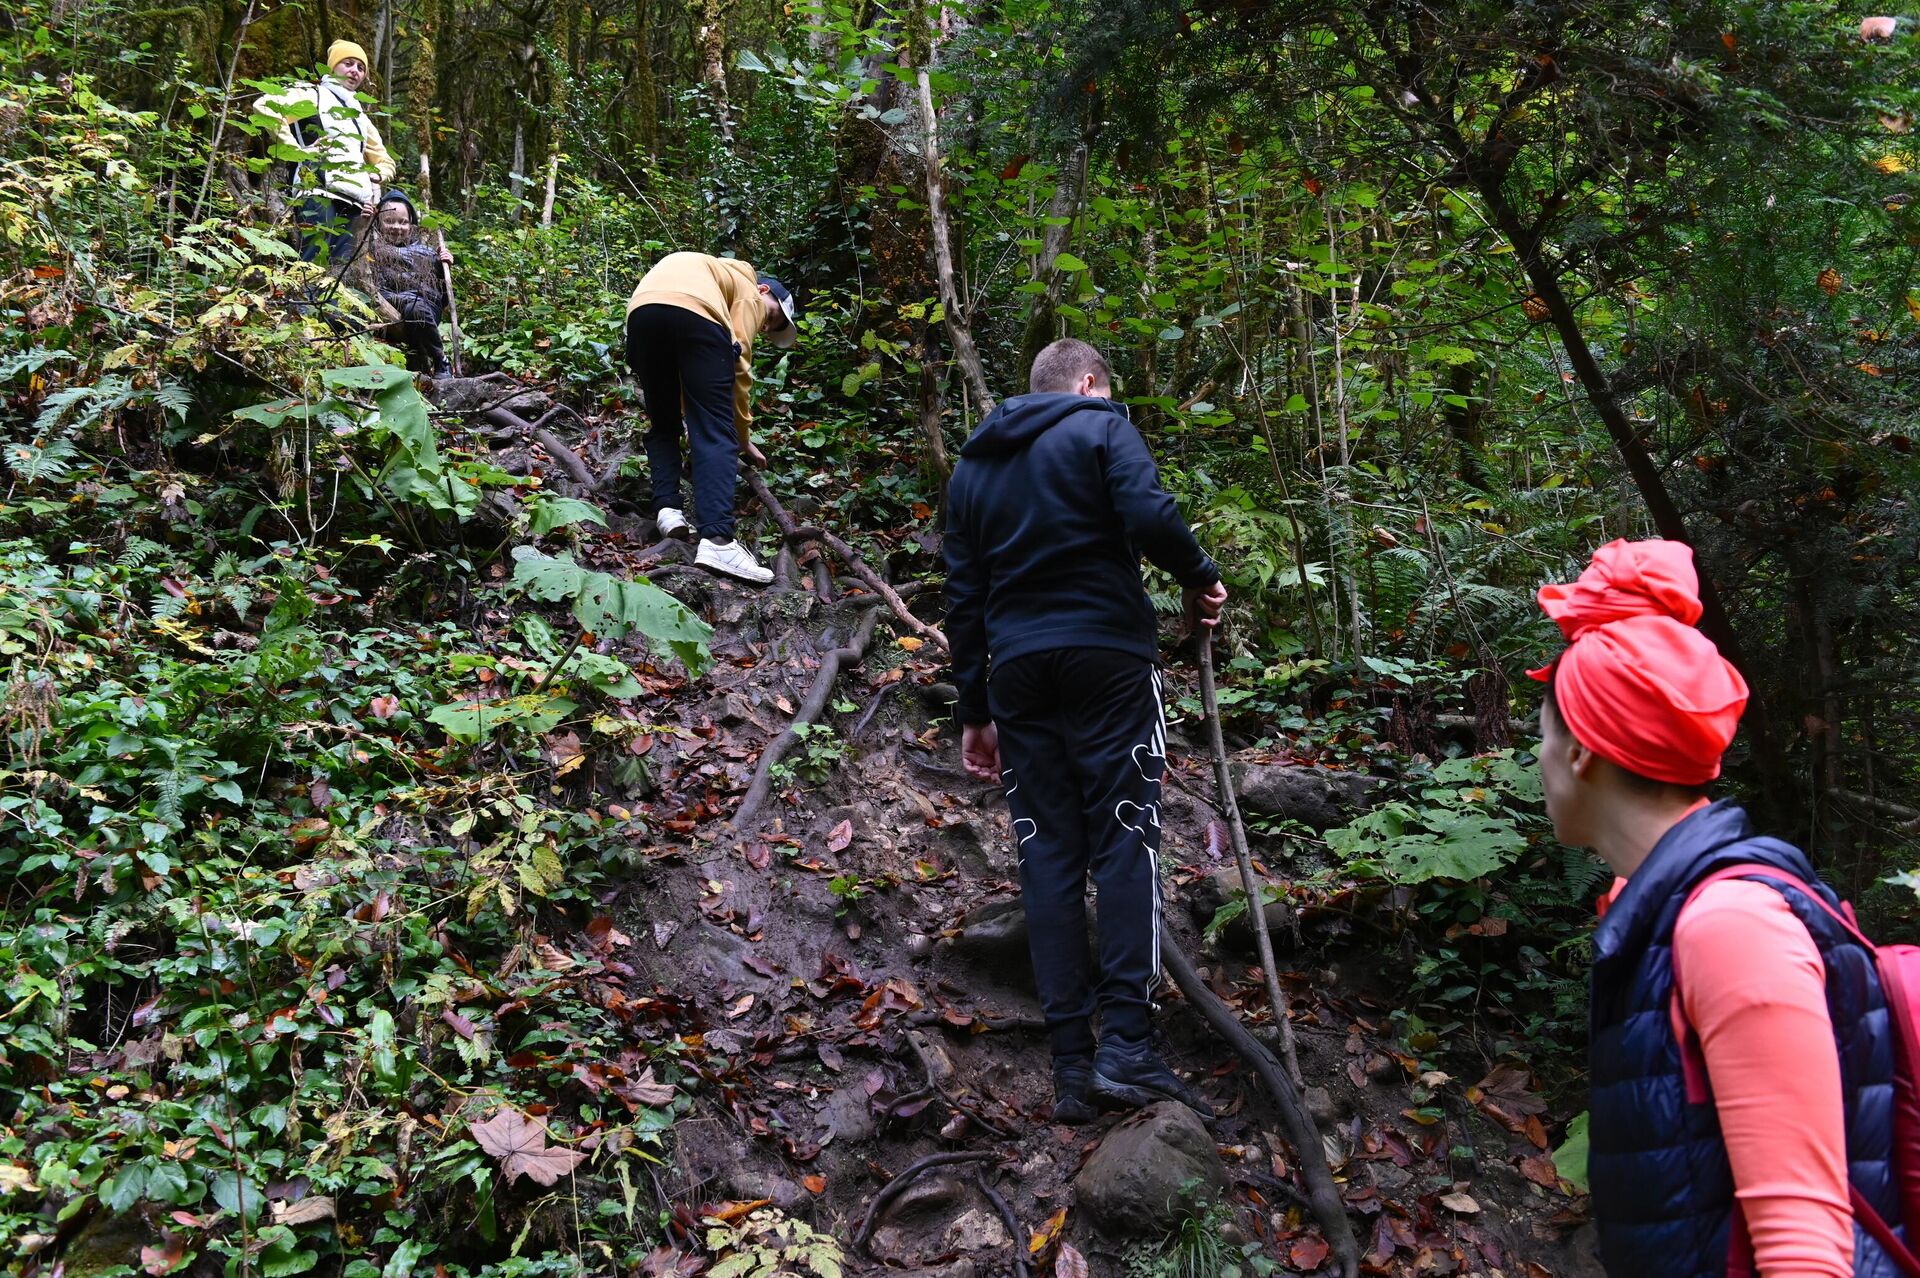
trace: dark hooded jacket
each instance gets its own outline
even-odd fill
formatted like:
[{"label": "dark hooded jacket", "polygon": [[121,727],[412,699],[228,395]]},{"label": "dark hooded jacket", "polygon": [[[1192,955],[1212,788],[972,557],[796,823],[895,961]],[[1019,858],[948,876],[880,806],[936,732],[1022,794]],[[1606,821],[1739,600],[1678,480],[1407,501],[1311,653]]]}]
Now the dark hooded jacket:
[{"label": "dark hooded jacket", "polygon": [[989,723],[986,687],[989,666],[1036,652],[1067,648],[1112,649],[1157,658],[1157,623],[1139,569],[1142,554],[1188,588],[1205,588],[1220,580],[1214,564],[1200,548],[1170,495],[1162,488],[1146,445],[1121,408],[1107,400],[1049,392],[1009,398],[991,412],[964,446],[950,486],[945,552],[948,567],[947,626],[959,693],[958,714],[964,724]]},{"label": "dark hooded jacket", "polygon": [[[445,307],[445,291],[437,248],[417,234],[405,245],[391,245],[375,230],[369,237],[375,285],[406,319],[437,323]],[[388,204],[399,204],[405,208],[412,223],[417,227],[419,222],[418,210],[404,193],[393,189],[387,192],[376,207],[376,214]]]}]

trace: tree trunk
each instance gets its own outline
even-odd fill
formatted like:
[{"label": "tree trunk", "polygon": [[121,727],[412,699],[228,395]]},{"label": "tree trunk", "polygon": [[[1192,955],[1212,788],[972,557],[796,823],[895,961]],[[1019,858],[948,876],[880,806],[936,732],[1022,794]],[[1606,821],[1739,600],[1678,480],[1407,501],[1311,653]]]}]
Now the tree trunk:
[{"label": "tree trunk", "polygon": [[928,205],[928,218],[946,326],[957,359],[977,405],[976,410],[982,417],[992,411],[995,401],[987,383],[981,358],[974,341],[958,287],[947,212],[944,199],[942,166],[938,146],[938,121],[932,98],[929,71],[934,42],[930,31],[924,42],[926,51],[919,57],[916,78],[923,133],[923,163]]},{"label": "tree trunk", "polygon": [[700,75],[712,102],[722,143],[730,149],[734,142],[734,119],[726,79],[725,54],[725,17],[735,0],[690,0],[695,23],[700,59]]},{"label": "tree trunk", "polygon": [[1089,148],[1083,143],[1076,148],[1063,167],[1048,206],[1049,223],[1044,229],[1041,250],[1030,279],[1046,283],[1045,293],[1035,295],[1025,323],[1016,370],[1023,373],[1056,334],[1056,313],[1064,275],[1057,269],[1057,260],[1070,241],[1073,224],[1059,219],[1071,219],[1077,216],[1087,180]]},{"label": "tree trunk", "polygon": [[633,0],[634,46],[634,73],[630,89],[632,97],[632,125],[637,145],[649,159],[657,159],[659,150],[658,90],[653,68],[653,30],[650,18],[650,0]]},{"label": "tree trunk", "polygon": [[[1600,418],[1661,538],[1693,545],[1686,523],[1652,459],[1593,354],[1558,276],[1550,266],[1539,239],[1524,223],[1502,190],[1502,175],[1478,164],[1469,166],[1496,229],[1512,245],[1537,297],[1543,302],[1570,365],[1596,415]],[[1775,818],[1786,818],[1797,808],[1795,784],[1763,700],[1754,692],[1745,719],[1761,779],[1761,800]],[[1698,626],[1730,662],[1745,673],[1753,668],[1733,627],[1714,580],[1696,557],[1702,615]]]}]

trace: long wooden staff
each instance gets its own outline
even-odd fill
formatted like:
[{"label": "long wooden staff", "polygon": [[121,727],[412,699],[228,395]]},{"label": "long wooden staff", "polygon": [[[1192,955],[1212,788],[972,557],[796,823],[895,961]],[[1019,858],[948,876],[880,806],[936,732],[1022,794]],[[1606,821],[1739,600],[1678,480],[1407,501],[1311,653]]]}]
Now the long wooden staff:
[{"label": "long wooden staff", "polygon": [[[447,302],[451,341],[450,360],[454,377],[463,376],[461,356],[461,331],[449,262],[441,259],[439,266]],[[419,160],[419,188],[423,212],[431,212],[431,189],[430,160],[428,151],[423,147]],[[434,232],[437,250],[445,252],[444,236],[437,228]]]},{"label": "long wooden staff", "polygon": [[1206,715],[1218,789],[1231,843],[1247,899],[1247,910],[1256,941],[1275,1022],[1280,1034],[1283,1061],[1296,1087],[1304,1087],[1288,1010],[1289,1002],[1280,982],[1267,920],[1262,886],[1253,869],[1250,851],[1232,782],[1216,691],[1211,631],[1197,628],[1197,640],[1200,646],[1200,668],[1204,710]]}]

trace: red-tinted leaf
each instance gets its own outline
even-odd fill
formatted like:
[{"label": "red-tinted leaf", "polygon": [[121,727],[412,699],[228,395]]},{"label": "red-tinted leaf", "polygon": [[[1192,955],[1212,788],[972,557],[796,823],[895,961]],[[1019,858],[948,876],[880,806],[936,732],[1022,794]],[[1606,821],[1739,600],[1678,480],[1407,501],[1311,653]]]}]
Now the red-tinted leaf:
[{"label": "red-tinted leaf", "polygon": [[1079,1251],[1069,1243],[1062,1243],[1056,1258],[1054,1272],[1055,1278],[1088,1278],[1089,1271],[1087,1261]]},{"label": "red-tinted leaf", "polygon": [[185,1259],[185,1243],[183,1239],[174,1239],[161,1246],[142,1246],[139,1254],[144,1273],[157,1276],[168,1274]]},{"label": "red-tinted leaf", "polygon": [[384,720],[392,718],[400,710],[400,702],[397,696],[390,694],[384,694],[373,697],[369,704],[369,710],[377,719]]},{"label": "red-tinted leaf", "polygon": [[853,835],[851,819],[839,822],[831,831],[827,840],[827,850],[836,854],[846,849],[851,843]]},{"label": "red-tinted leaf", "polygon": [[1296,1271],[1310,1272],[1319,1268],[1326,1260],[1330,1252],[1330,1245],[1318,1235],[1309,1234],[1295,1240],[1289,1250],[1289,1258]]},{"label": "red-tinted leaf", "polygon": [[1550,1189],[1558,1189],[1559,1177],[1551,1156],[1547,1154],[1539,1154],[1521,1159],[1519,1165],[1522,1172],[1528,1180]]}]

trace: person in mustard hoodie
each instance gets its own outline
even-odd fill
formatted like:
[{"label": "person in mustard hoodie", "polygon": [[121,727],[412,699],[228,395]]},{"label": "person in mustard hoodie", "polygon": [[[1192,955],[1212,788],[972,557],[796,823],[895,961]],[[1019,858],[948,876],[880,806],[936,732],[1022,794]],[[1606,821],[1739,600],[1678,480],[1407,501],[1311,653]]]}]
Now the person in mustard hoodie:
[{"label": "person in mustard hoodie", "polygon": [[797,337],[794,302],[786,286],[741,260],[679,251],[665,257],[647,272],[629,299],[626,337],[628,362],[643,391],[650,425],[645,437],[656,524],[661,536],[689,538],[696,525],[688,520],[683,499],[681,438],[684,431],[689,451],[698,536],[696,565],[756,585],[766,585],[774,575],[735,539],[735,489],[741,452],[757,467],[766,460],[750,438],[753,344],[763,332],[776,347],[792,348]]},{"label": "person in mustard hoodie", "polygon": [[[329,261],[337,266],[346,262],[353,248],[355,220],[372,217],[383,186],[393,178],[396,168],[378,128],[356,95],[370,75],[367,53],[357,42],[336,39],[327,51],[328,74],[314,81],[298,83],[281,94],[261,98],[259,112],[279,122],[275,140],[307,156],[296,168],[293,189],[303,230],[302,259]],[[313,112],[295,117],[295,109],[309,103]]]}]

